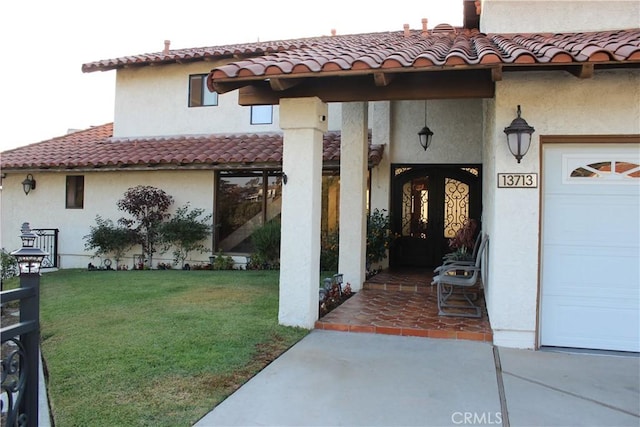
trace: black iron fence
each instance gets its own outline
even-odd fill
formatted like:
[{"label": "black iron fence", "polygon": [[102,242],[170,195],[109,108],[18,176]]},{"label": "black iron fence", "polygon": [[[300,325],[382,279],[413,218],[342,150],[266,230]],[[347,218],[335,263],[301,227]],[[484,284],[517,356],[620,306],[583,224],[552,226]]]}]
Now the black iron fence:
[{"label": "black iron fence", "polygon": [[42,268],[54,267],[58,267],[58,239],[59,229],[36,228],[32,230],[37,235],[35,246],[39,248],[48,254],[42,261]]},{"label": "black iron fence", "polygon": [[[0,330],[2,346],[1,374],[2,406],[1,410],[4,426],[38,426],[38,399],[40,343],[39,314],[39,274],[27,274],[20,277],[20,288],[0,292],[0,302],[3,313],[3,326]],[[9,305],[16,305],[15,301],[19,301],[19,320],[13,324],[4,321],[5,312],[9,309]]]}]

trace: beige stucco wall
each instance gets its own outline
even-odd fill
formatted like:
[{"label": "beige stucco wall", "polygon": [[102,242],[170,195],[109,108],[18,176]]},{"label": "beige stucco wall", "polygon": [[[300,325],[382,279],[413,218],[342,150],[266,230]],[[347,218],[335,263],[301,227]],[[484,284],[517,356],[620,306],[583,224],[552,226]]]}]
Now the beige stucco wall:
[{"label": "beige stucco wall", "polygon": [[500,0],[482,0],[482,12],[480,22],[481,32],[490,33],[568,32],[593,31],[628,28],[635,28],[640,26],[640,2],[635,0]]},{"label": "beige stucco wall", "polygon": [[[59,228],[59,254],[61,258],[61,268],[85,268],[89,262],[96,264],[101,260],[91,258],[92,253],[84,250],[85,240],[82,238],[90,232],[90,226],[95,225],[96,214],[114,221],[128,214],[118,210],[116,204],[128,188],[138,185],[149,185],[162,189],[175,199],[170,212],[190,201],[191,208],[202,208],[208,213],[212,212],[213,200],[213,171],[183,171],[179,173],[163,171],[140,172],[46,173],[32,173],[37,183],[37,188],[25,196],[20,183],[26,174],[20,173],[9,173],[3,181],[1,229],[1,246],[10,251],[20,247],[20,227],[23,222],[29,222],[32,228]],[[65,176],[72,175],[85,175],[84,209],[65,209]],[[158,253],[154,255],[154,266],[159,262],[171,262],[171,252],[163,256]],[[208,261],[209,253],[191,253],[193,260]],[[130,255],[125,262],[131,268],[133,263]],[[141,252],[139,247],[135,247],[129,255]],[[205,244],[210,247],[210,240]]]},{"label": "beige stucco wall", "polygon": [[[139,137],[181,135],[192,135],[218,133],[231,133],[280,132],[278,105],[274,106],[272,124],[264,125],[250,125],[250,106],[238,106],[238,90],[218,96],[218,106],[196,107],[188,107],[188,87],[189,75],[207,73],[216,66],[216,62],[200,62],[191,64],[176,64],[152,67],[126,68],[117,71],[114,116],[114,137]],[[334,103],[329,106],[329,130],[340,129],[340,104]]]},{"label": "beige stucco wall", "polygon": [[[494,343],[500,345],[532,348],[535,344],[538,283],[538,268],[540,185],[535,189],[498,189],[496,173],[538,173],[540,182],[540,135],[640,134],[640,71],[597,71],[592,79],[579,79],[565,72],[506,73],[502,81],[497,82],[495,100],[487,101],[484,119],[486,141],[484,149],[483,228],[490,236],[490,255],[487,288],[487,302],[490,320],[494,331]],[[508,150],[503,130],[515,118],[517,104],[522,105],[522,116],[535,130],[530,150],[519,165]]]},{"label": "beige stucco wall", "polygon": [[425,125],[425,101],[399,101],[392,104],[391,111],[392,123],[391,128],[390,163],[434,163],[482,163],[482,99],[463,99],[461,100],[429,100],[427,104],[427,124],[434,133],[431,146],[426,151],[419,145],[417,132]]},{"label": "beige stucco wall", "polygon": [[207,61],[190,64],[176,64],[153,67],[127,68],[117,71],[114,119],[114,137],[160,136],[185,134],[189,135],[214,133],[279,131],[277,106],[274,110],[272,125],[250,125],[250,107],[238,106],[238,91],[218,96],[218,106],[188,108],[188,76],[192,74],[207,74],[216,64]]}]

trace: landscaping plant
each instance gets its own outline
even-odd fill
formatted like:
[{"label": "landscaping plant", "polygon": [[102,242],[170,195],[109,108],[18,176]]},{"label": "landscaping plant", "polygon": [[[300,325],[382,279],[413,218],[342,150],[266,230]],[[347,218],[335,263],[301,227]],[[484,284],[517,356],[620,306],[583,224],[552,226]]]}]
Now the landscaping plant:
[{"label": "landscaping plant", "polygon": [[133,229],[138,237],[142,248],[144,258],[149,260],[149,266],[153,265],[153,255],[157,250],[156,245],[160,239],[159,227],[162,222],[171,216],[167,211],[173,202],[173,197],[162,190],[151,186],[144,186],[140,185],[135,187],[130,188],[125,192],[124,197],[117,202],[118,208],[130,214],[132,218],[122,218],[118,221],[123,225]]},{"label": "landscaping plant", "polygon": [[393,237],[390,227],[390,220],[386,210],[375,209],[368,217],[367,222],[367,231],[366,254],[368,267],[383,260],[387,257],[387,253]]},{"label": "landscaping plant", "polygon": [[254,248],[254,252],[252,255],[252,261],[258,266],[260,266],[264,269],[270,269],[279,266],[281,233],[281,225],[279,220],[273,220],[268,222],[254,231],[251,238]]},{"label": "landscaping plant", "polygon": [[167,221],[160,224],[159,229],[159,233],[164,246],[165,251],[174,246],[173,257],[174,264],[179,264],[182,269],[185,265],[185,261],[191,252],[196,251],[201,253],[207,251],[207,247],[203,244],[203,240],[211,234],[211,226],[212,213],[199,218],[205,213],[204,209],[199,208],[189,209],[189,202],[187,204],[177,209],[174,215]]},{"label": "landscaping plant", "polygon": [[96,215],[96,225],[90,227],[90,233],[83,238],[86,240],[85,247],[88,250],[95,250],[94,256],[107,256],[111,255],[116,261],[116,269],[119,269],[119,261],[123,258],[125,253],[136,243],[136,236],[134,232],[128,228],[123,226],[116,226],[110,219],[103,219],[100,215]]}]

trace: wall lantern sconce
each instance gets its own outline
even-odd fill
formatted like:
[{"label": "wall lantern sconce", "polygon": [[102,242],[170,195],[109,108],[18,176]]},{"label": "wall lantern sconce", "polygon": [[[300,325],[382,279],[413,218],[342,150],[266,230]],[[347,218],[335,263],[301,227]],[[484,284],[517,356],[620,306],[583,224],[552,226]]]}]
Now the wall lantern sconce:
[{"label": "wall lantern sconce", "polygon": [[32,175],[28,174],[26,178],[22,182],[23,190],[25,193],[25,195],[28,195],[30,191],[36,188],[36,182]]},{"label": "wall lantern sconce", "polygon": [[425,126],[418,132],[419,142],[422,147],[425,151],[428,149],[431,144],[432,138],[434,134],[427,125],[427,100],[425,100]]},{"label": "wall lantern sconce", "polygon": [[41,264],[44,258],[49,254],[34,246],[36,236],[30,229],[29,223],[26,222],[22,224],[21,231],[22,248],[12,252],[11,255],[15,257],[18,263],[20,274],[35,274],[39,273]]},{"label": "wall lantern sconce", "polygon": [[512,154],[516,159],[519,164],[529,148],[531,143],[531,136],[534,131],[533,127],[529,126],[527,122],[521,117],[521,108],[519,104],[517,107],[517,117],[511,122],[510,126],[506,127],[504,131],[507,137],[507,141],[508,147]]}]

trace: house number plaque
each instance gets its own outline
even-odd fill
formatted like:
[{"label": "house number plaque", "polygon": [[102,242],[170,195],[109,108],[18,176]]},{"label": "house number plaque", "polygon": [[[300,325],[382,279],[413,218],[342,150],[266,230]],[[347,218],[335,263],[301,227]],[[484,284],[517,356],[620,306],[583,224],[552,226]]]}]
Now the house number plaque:
[{"label": "house number plaque", "polygon": [[537,173],[498,173],[498,188],[538,188],[538,177]]}]

